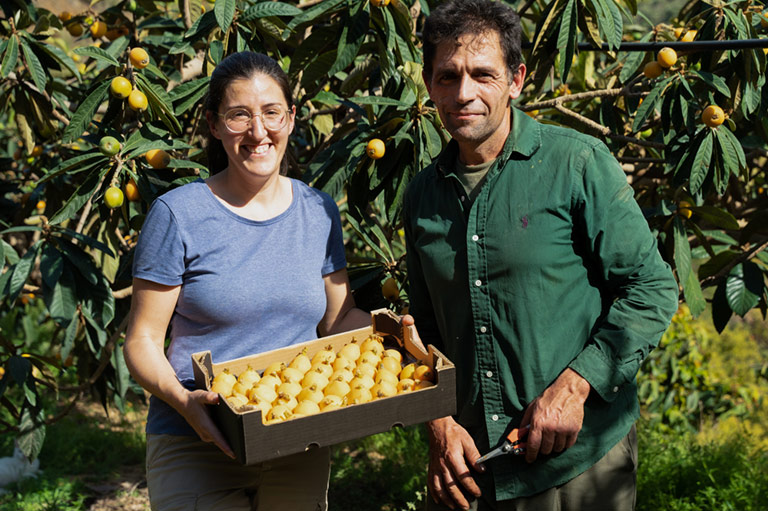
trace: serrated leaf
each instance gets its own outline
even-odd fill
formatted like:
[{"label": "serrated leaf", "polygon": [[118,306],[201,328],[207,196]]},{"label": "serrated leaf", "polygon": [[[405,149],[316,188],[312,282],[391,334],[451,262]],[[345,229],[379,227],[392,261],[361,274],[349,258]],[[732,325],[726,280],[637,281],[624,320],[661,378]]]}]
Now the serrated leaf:
[{"label": "serrated leaf", "polygon": [[693,74],[697,76],[703,81],[711,87],[720,93],[729,98],[731,97],[731,92],[726,83],[724,79],[719,76],[709,72],[703,71],[692,71],[692,75]]},{"label": "serrated leaf", "polygon": [[53,286],[44,285],[43,299],[52,318],[58,323],[62,325],[67,325],[71,318],[76,315],[78,303],[77,297],[76,286],[73,274],[74,269],[68,264],[65,265],[62,258],[62,265],[67,271],[62,273],[60,277]]},{"label": "serrated leaf", "polygon": [[58,62],[67,69],[80,81],[80,74],[74,61],[62,50],[57,46],[40,41],[33,41],[33,44],[52,58]]},{"label": "serrated leaf", "polygon": [[739,170],[746,168],[746,157],[741,143],[732,131],[724,128],[722,129],[718,129],[719,137],[724,141],[728,141],[730,144],[730,149],[732,156],[734,156]]},{"label": "serrated leaf", "polygon": [[114,66],[119,66],[120,64],[114,56],[99,47],[93,46],[82,46],[84,47],[79,47],[73,50],[73,53],[83,56],[92,58],[96,60],[101,61]]},{"label": "serrated leaf", "polygon": [[43,243],[43,240],[37,240],[20,259],[13,269],[13,274],[10,280],[10,285],[8,294],[11,302],[18,296],[27,280],[36,260]]},{"label": "serrated leaf", "polygon": [[757,305],[764,290],[764,279],[763,274],[759,267],[754,263],[747,261],[735,266],[731,271],[726,281],[726,297],[729,305],[733,312],[743,317],[748,312]]},{"label": "serrated leaf", "polygon": [[69,198],[59,211],[54,214],[49,220],[49,224],[56,225],[64,221],[73,217],[95,192],[99,184],[99,178],[109,169],[103,169],[99,174],[95,173],[89,176],[77,189]]},{"label": "serrated leaf", "polygon": [[46,244],[43,248],[40,261],[40,270],[43,282],[51,288],[55,286],[62,274],[63,270],[63,259],[57,249],[51,244]]},{"label": "serrated leaf", "polygon": [[711,161],[713,145],[713,139],[714,137],[710,131],[703,139],[696,153],[691,167],[689,180],[692,194],[698,192],[704,182],[708,173]]},{"label": "serrated leaf", "polygon": [[273,1],[271,2],[260,2],[248,8],[238,19],[241,22],[248,22],[259,18],[271,16],[298,16],[302,15],[304,11],[290,4]]},{"label": "serrated leaf", "polygon": [[70,123],[65,130],[62,139],[62,143],[71,143],[81,136],[86,130],[93,119],[95,111],[107,96],[110,82],[99,83],[79,106],[71,118]]},{"label": "serrated leaf", "polygon": [[713,323],[718,333],[722,333],[729,321],[732,315],[732,311],[728,303],[726,293],[726,282],[723,282],[717,287],[712,299],[712,311]]},{"label": "serrated leaf", "polygon": [[715,206],[703,205],[705,206],[696,206],[690,208],[694,213],[709,223],[722,228],[734,230],[739,229],[739,225],[735,217],[728,212]]},{"label": "serrated leaf", "polygon": [[169,102],[175,103],[181,99],[187,97],[194,95],[198,92],[200,88],[206,88],[210,81],[210,76],[188,81],[178,85],[170,90],[168,93]]},{"label": "serrated leaf", "polygon": [[74,346],[74,342],[76,338],[79,326],[79,316],[76,308],[73,316],[69,319],[60,351],[62,360],[65,361],[68,357],[71,351]]},{"label": "serrated leaf", "polygon": [[16,440],[20,450],[30,460],[36,459],[41,451],[44,442],[46,430],[42,409],[25,406],[19,423],[19,429],[20,433]]},{"label": "serrated leaf", "polygon": [[32,77],[33,82],[40,92],[44,92],[46,88],[47,76],[42,65],[27,41],[22,38],[21,43],[22,50],[26,61],[27,67]]},{"label": "serrated leaf", "polygon": [[214,5],[213,11],[218,25],[225,34],[227,32],[234,18],[235,11],[237,0],[218,0]]},{"label": "serrated leaf", "polygon": [[44,176],[40,180],[38,184],[46,182],[53,178],[66,173],[70,173],[74,174],[82,171],[93,165],[104,165],[108,163],[109,159],[101,153],[94,151],[79,155],[64,161],[52,169]]},{"label": "serrated leaf", "polygon": [[578,16],[576,6],[576,0],[568,0],[568,1],[561,17],[557,45],[560,50],[559,70],[562,82],[566,82],[569,74],[575,51],[576,43]]},{"label": "serrated leaf", "polygon": [[[628,82],[635,74],[637,72],[645,57],[644,52],[636,52],[627,52],[627,55],[623,62],[619,77],[621,82],[624,83]],[[642,37],[638,42],[646,42],[650,40],[652,33],[649,32]]]},{"label": "serrated leaf", "polygon": [[335,62],[328,72],[328,76],[333,76],[339,71],[344,69],[352,63],[357,55],[364,40],[369,24],[369,15],[367,11],[361,7],[365,4],[360,3],[358,8],[352,8],[350,15],[351,19],[345,24],[338,42],[338,49]]},{"label": "serrated leaf", "polygon": [[686,230],[681,218],[676,216],[673,223],[674,232],[674,258],[677,270],[678,278],[683,288],[685,299],[693,315],[698,316],[706,307],[706,303],[696,273],[692,271],[691,256],[691,252]]},{"label": "serrated leaf", "polygon": [[645,98],[642,103],[638,108],[633,124],[633,132],[637,132],[643,124],[649,115],[653,113],[660,98],[661,93],[663,92],[669,82],[669,78],[657,83]]},{"label": "serrated leaf", "polygon": [[16,66],[19,54],[19,41],[17,36],[12,35],[9,40],[2,62],[0,65],[0,77],[6,78],[9,74]]}]

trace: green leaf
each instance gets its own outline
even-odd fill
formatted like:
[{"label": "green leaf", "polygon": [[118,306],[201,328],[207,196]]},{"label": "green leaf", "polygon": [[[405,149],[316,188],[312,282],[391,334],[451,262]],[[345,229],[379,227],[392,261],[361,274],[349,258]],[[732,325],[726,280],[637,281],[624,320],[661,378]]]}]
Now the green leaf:
[{"label": "green leaf", "polygon": [[703,139],[696,153],[690,173],[690,185],[692,194],[698,192],[707,176],[711,161],[714,135],[710,131]]},{"label": "green leaf", "polygon": [[63,271],[64,262],[62,257],[58,250],[50,243],[45,245],[42,251],[40,262],[40,269],[43,282],[49,287],[53,288],[61,276]]},{"label": "green leaf", "polygon": [[88,127],[94,116],[95,111],[107,96],[110,82],[106,81],[95,86],[84,101],[80,104],[70,120],[70,123],[65,130],[62,139],[62,143],[71,143],[81,136]]},{"label": "green leaf", "polygon": [[14,265],[18,262],[20,258],[14,248],[10,244],[3,240],[0,240],[1,245],[2,243],[3,250],[4,260],[0,260],[0,266],[2,266],[6,259],[9,264]]},{"label": "green leaf", "polygon": [[[184,100],[179,102],[175,107],[174,112],[177,117],[188,110],[197,103],[200,99],[204,97],[208,91],[208,79],[195,80],[202,83],[196,83],[197,87],[191,93],[187,94]],[[175,102],[178,100],[171,98],[171,101]]]},{"label": "green leaf", "polygon": [[376,96],[362,96],[358,97],[349,98],[349,100],[357,104],[364,105],[372,105],[395,106],[399,107],[404,108],[411,106],[395,99],[390,98],[386,97]]},{"label": "green leaf", "polygon": [[732,315],[732,311],[728,303],[726,291],[726,282],[722,282],[717,288],[713,296],[712,305],[712,311],[713,323],[718,333],[722,333],[729,321]]},{"label": "green leaf", "polygon": [[214,5],[213,11],[218,25],[225,34],[228,30],[234,18],[235,10],[237,2],[236,0],[218,0]]},{"label": "green leaf", "polygon": [[110,159],[101,153],[94,150],[87,153],[76,156],[62,162],[52,169],[39,180],[38,184],[44,183],[65,173],[75,174],[95,165],[106,165]]},{"label": "green leaf", "polygon": [[303,23],[311,21],[321,17],[322,15],[331,10],[346,2],[346,0],[326,0],[306,10],[301,14],[296,16],[288,23],[287,30],[291,31]]},{"label": "green leaf", "polygon": [[47,81],[47,76],[44,69],[37,56],[26,39],[21,39],[21,45],[24,56],[33,81],[40,92],[45,92]]},{"label": "green leaf", "polygon": [[[63,272],[57,282],[52,286],[44,285],[43,299],[52,318],[58,323],[62,325],[68,325],[72,318],[76,316],[78,303],[75,280],[73,274],[73,269],[70,264],[64,263],[62,258],[62,265],[67,271]],[[63,359],[66,356],[62,354]]]},{"label": "green leaf", "polygon": [[28,278],[36,260],[44,240],[37,240],[27,251],[21,258],[13,269],[13,274],[10,280],[10,286],[8,294],[10,301],[14,301],[21,291]]},{"label": "green leaf", "polygon": [[77,308],[75,308],[74,314],[68,321],[67,326],[61,348],[61,357],[64,362],[67,359],[74,345],[78,330],[79,324],[79,317]]},{"label": "green leaf", "polygon": [[328,76],[333,76],[339,71],[344,69],[352,63],[357,55],[364,40],[369,26],[369,14],[363,7],[364,3],[361,2],[355,5],[359,6],[352,9],[350,13],[351,18],[343,27],[335,62],[328,72]]},{"label": "green leaf", "polygon": [[729,305],[733,311],[740,316],[744,316],[759,303],[760,299],[765,287],[763,274],[759,267],[754,263],[748,261],[735,266],[731,271],[726,281],[726,297]]},{"label": "green leaf", "polygon": [[107,251],[101,250],[95,254],[92,254],[97,264],[101,269],[105,278],[111,283],[114,283],[120,264],[119,251],[120,241],[116,236],[117,222],[120,218],[116,214],[111,221],[103,222],[100,227],[98,235],[98,241],[110,249]]},{"label": "green leaf", "polygon": [[55,45],[46,43],[41,41],[32,41],[36,46],[67,69],[76,77],[80,80],[81,75],[77,69],[77,64],[61,49]]},{"label": "green leaf", "polygon": [[724,141],[728,141],[731,147],[730,150],[731,157],[735,157],[739,170],[746,168],[746,157],[741,143],[733,132],[723,127],[722,129],[718,129],[718,136]]},{"label": "green leaf", "polygon": [[99,184],[100,177],[110,169],[108,167],[102,169],[101,172],[91,174],[77,189],[69,198],[59,211],[54,214],[49,220],[49,224],[56,225],[64,221],[73,217],[95,192]]},{"label": "green leaf", "polygon": [[92,58],[96,60],[101,61],[114,66],[119,66],[120,64],[116,58],[106,51],[97,46],[82,46],[73,50],[73,53],[83,56]]},{"label": "green leaf", "polygon": [[670,78],[658,82],[645,98],[643,102],[638,109],[633,124],[633,132],[639,131],[647,117],[653,113],[660,98],[661,94],[664,90],[669,82]]},{"label": "green leaf", "polygon": [[576,39],[578,32],[577,24],[578,18],[576,4],[576,0],[568,0],[561,19],[558,38],[557,46],[560,50],[559,70],[562,82],[566,82],[569,74],[576,46]]},{"label": "green leaf", "polygon": [[147,97],[149,105],[152,111],[173,133],[177,135],[181,133],[181,126],[175,115],[169,96],[162,87],[149,81],[143,75],[136,73],[136,83],[138,87]]},{"label": "green leaf", "polygon": [[696,273],[692,271],[690,246],[684,224],[681,218],[676,216],[673,223],[674,231],[674,259],[677,270],[678,278],[683,287],[684,296],[691,312],[696,317],[706,309],[706,303]]},{"label": "green leaf", "polygon": [[346,214],[346,219],[348,224],[358,235],[374,252],[380,256],[383,261],[389,261],[391,260],[388,254],[382,250],[379,244],[372,239],[362,227],[351,211]]},{"label": "green leaf", "polygon": [[739,225],[735,217],[728,212],[715,206],[703,205],[705,206],[694,206],[690,208],[692,212],[699,216],[702,219],[716,226],[733,230],[739,229]]},{"label": "green leaf", "polygon": [[107,281],[100,273],[97,274],[98,284],[87,290],[84,295],[80,294],[79,298],[83,306],[82,309],[85,318],[88,319],[87,311],[101,326],[101,332],[107,326],[114,317],[115,311],[115,302],[114,297]]},{"label": "green leaf", "polygon": [[9,74],[16,66],[19,54],[19,41],[17,36],[13,35],[12,34],[7,45],[5,54],[0,65],[0,78],[6,78]]},{"label": "green leaf", "polygon": [[304,11],[290,4],[274,1],[269,2],[259,2],[249,8],[238,18],[239,22],[248,22],[259,18],[273,16],[291,16],[293,17],[302,15]]},{"label": "green leaf", "polygon": [[[636,51],[634,52],[626,52],[627,55],[623,62],[622,68],[619,76],[621,83],[627,83],[635,74],[637,72],[645,57],[645,53]],[[638,42],[645,42],[650,41],[653,32],[649,32],[642,37]]]},{"label": "green leaf", "polygon": [[110,256],[113,256],[117,253],[112,251],[110,247],[99,241],[91,237],[67,228],[57,227],[57,234],[64,235],[77,240],[90,247],[101,251]]},{"label": "green leaf", "polygon": [[719,76],[709,72],[703,71],[691,71],[691,73],[697,76],[708,85],[716,90],[720,93],[729,98],[731,97],[731,93],[724,79]]},{"label": "green leaf", "polygon": [[36,409],[26,406],[23,410],[19,425],[20,434],[17,438],[17,442],[20,450],[30,459],[36,459],[41,451],[44,442],[46,430],[42,409]]}]

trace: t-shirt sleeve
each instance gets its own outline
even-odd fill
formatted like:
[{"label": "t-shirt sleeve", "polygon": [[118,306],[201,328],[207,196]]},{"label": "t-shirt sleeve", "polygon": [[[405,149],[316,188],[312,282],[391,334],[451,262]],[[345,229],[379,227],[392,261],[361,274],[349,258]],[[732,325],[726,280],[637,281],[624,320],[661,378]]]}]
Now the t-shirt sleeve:
[{"label": "t-shirt sleeve", "polygon": [[164,285],[172,286],[181,285],[183,281],[185,251],[176,219],[167,204],[160,200],[156,200],[149,210],[138,239],[133,264],[133,277],[143,279]]},{"label": "t-shirt sleeve", "polygon": [[331,225],[326,247],[326,255],[322,270],[322,275],[324,276],[346,267],[346,261],[340,215],[337,205],[330,196],[324,194],[323,203],[325,209],[331,221]]}]

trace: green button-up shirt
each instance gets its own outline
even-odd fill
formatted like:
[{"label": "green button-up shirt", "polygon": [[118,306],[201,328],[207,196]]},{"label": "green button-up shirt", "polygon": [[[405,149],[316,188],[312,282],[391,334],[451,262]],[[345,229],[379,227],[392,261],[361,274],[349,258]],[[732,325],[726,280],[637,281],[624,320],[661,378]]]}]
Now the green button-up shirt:
[{"label": "green button-up shirt", "polygon": [[521,457],[509,455],[489,460],[486,474],[475,476],[484,491],[500,500],[530,495],[566,482],[593,465],[628,432],[639,413],[635,377],[640,365],[666,329],[678,303],[678,287],[637,204],[623,171],[602,142],[573,130],[539,123],[513,108],[511,133],[475,201],[469,201],[453,170],[459,147],[453,140],[433,164],[418,174],[408,188],[404,206],[411,310],[423,341],[433,344],[457,365],[457,421],[471,433],[481,454],[498,445],[510,428],[519,426],[525,408],[569,366],[590,382],[593,390],[586,401],[583,427],[575,445],[559,454],[541,455],[531,466]]}]

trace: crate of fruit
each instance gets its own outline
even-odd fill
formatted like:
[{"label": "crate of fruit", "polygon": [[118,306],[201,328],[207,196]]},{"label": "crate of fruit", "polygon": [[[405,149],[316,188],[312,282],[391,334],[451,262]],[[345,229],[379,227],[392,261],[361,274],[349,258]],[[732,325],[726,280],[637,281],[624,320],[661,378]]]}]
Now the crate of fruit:
[{"label": "crate of fruit", "polygon": [[409,329],[402,328],[397,317],[386,309],[372,312],[372,326],[238,359],[213,362],[210,351],[192,354],[196,386],[220,393],[220,403],[212,407],[212,416],[241,463],[248,465],[263,461],[386,431],[396,426],[406,426],[453,414],[456,410],[455,366],[431,344],[426,350],[412,339]]}]

